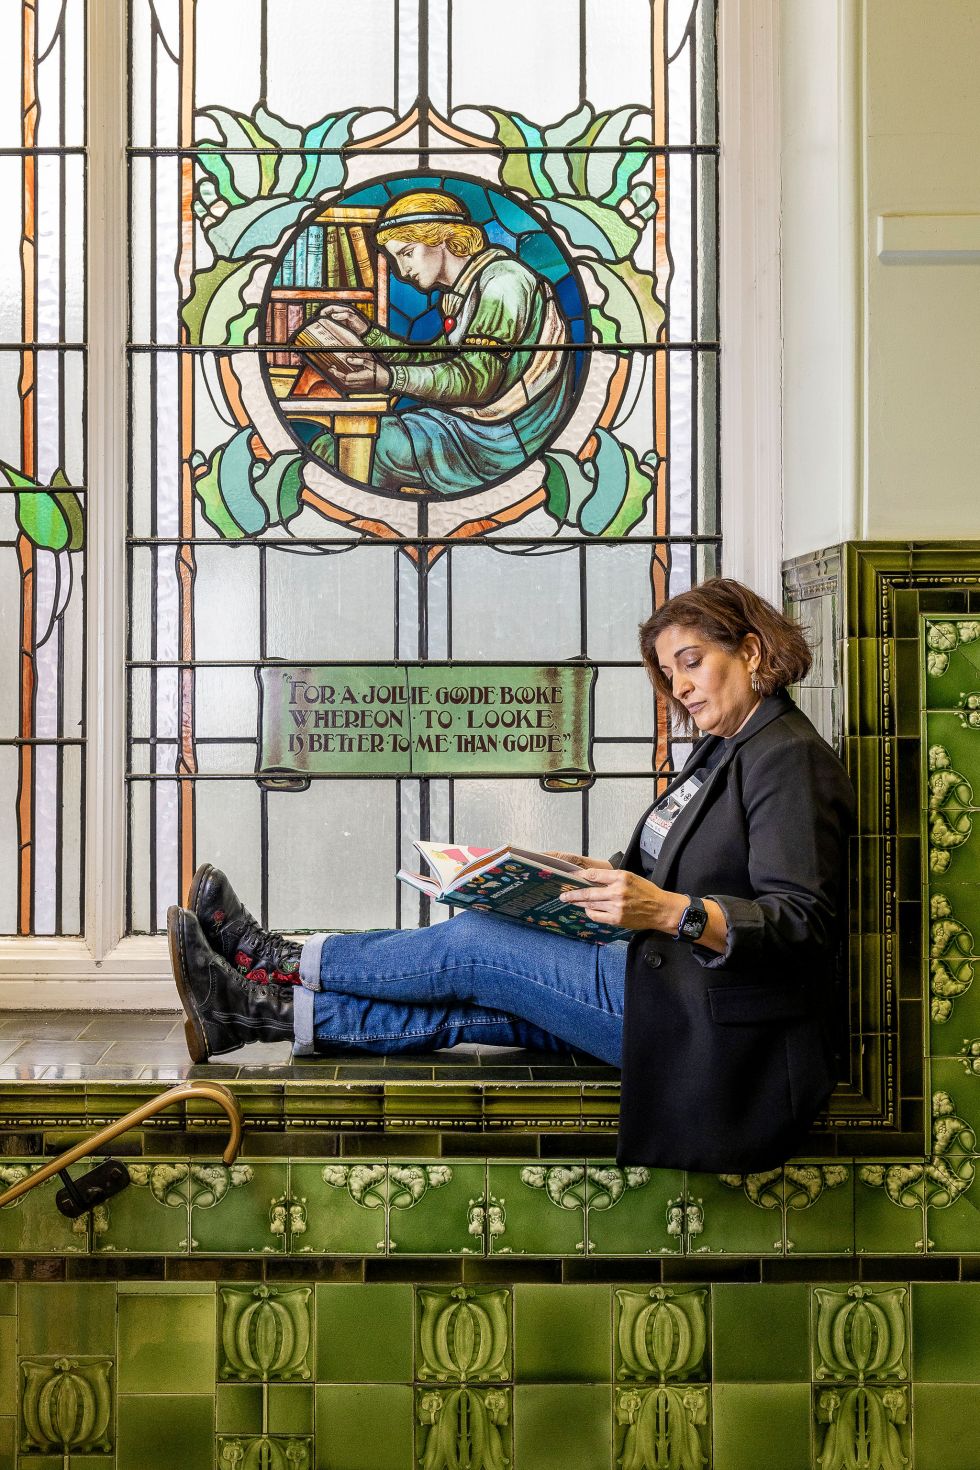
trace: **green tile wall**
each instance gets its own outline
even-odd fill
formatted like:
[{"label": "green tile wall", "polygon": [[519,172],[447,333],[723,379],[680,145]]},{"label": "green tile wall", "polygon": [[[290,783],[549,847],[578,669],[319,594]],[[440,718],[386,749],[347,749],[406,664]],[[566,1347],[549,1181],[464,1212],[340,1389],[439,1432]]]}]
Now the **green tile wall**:
[{"label": "green tile wall", "polygon": [[[67,1316],[65,1288],[57,1284],[17,1283],[6,1293],[0,1402],[0,1469],[122,1470],[191,1466],[198,1470],[408,1470],[418,1464],[438,1470],[616,1470],[903,1470],[975,1470],[980,1416],[980,1284],[919,1282],[661,1285],[631,1282],[577,1285],[315,1284],[298,1278],[271,1286],[256,1282],[73,1284]],[[76,1325],[90,1314],[94,1330],[107,1352],[79,1351]]]}]

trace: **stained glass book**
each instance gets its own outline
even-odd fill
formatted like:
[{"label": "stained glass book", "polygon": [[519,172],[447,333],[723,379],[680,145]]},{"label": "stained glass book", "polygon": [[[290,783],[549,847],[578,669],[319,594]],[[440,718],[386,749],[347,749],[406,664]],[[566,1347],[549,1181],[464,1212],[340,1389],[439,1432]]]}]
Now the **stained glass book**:
[{"label": "stained glass book", "polygon": [[461,845],[417,841],[413,844],[433,873],[429,877],[400,868],[397,877],[435,901],[494,913],[513,922],[527,923],[559,935],[598,944],[630,939],[632,931],[592,920],[578,906],[560,901],[559,894],[572,887],[590,887],[578,868],[560,858],[507,845],[491,849]]}]

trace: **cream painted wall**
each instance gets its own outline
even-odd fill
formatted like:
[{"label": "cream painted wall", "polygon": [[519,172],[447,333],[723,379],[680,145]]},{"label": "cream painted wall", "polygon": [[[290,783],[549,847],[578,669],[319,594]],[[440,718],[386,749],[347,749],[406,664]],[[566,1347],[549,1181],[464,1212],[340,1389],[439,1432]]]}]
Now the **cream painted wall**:
[{"label": "cream painted wall", "polygon": [[[784,544],[787,557],[851,536],[878,538],[975,536],[980,533],[980,455],[976,428],[980,392],[980,0],[783,0],[781,42],[784,379]],[[891,250],[880,256],[881,229]]]}]

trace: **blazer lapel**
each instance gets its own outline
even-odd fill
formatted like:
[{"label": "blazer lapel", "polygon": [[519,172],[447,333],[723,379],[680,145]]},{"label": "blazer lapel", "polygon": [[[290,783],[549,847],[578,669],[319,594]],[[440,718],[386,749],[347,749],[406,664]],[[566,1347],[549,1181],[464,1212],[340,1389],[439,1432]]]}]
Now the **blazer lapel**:
[{"label": "blazer lapel", "polygon": [[[695,796],[679,813],[666,835],[658,858],[655,878],[659,887],[668,888],[680,852],[688,833],[700,818],[708,800],[721,783],[723,774],[739,748],[773,721],[794,707],[788,695],[782,691],[764,700],[741,731],[725,743],[727,747],[721,760],[707,776],[701,788]],[[699,749],[698,755],[701,760],[707,752]],[[671,786],[676,785],[684,776],[684,771]],[[685,772],[691,765],[690,760],[685,766]]]}]

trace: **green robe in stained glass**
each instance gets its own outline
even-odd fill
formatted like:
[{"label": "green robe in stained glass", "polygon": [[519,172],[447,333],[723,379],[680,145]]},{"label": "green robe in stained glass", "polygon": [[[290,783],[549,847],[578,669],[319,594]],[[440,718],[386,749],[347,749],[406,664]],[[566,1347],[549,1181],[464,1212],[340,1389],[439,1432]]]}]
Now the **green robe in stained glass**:
[{"label": "green robe in stained glass", "polygon": [[409,407],[382,415],[372,463],[371,483],[385,489],[413,488],[453,496],[498,480],[517,469],[545,445],[566,413],[573,386],[572,354],[560,349],[568,339],[567,325],[549,284],[505,249],[489,247],[470,259],[452,289],[442,295],[440,308],[449,327],[430,344],[406,352],[404,341],[379,328],[371,328],[363,339],[390,367],[392,392],[417,401]]}]

